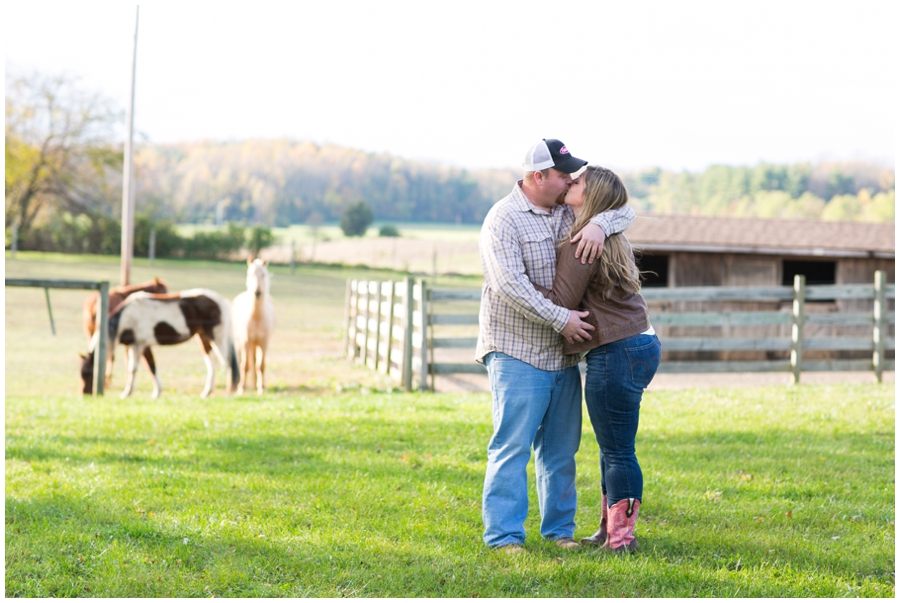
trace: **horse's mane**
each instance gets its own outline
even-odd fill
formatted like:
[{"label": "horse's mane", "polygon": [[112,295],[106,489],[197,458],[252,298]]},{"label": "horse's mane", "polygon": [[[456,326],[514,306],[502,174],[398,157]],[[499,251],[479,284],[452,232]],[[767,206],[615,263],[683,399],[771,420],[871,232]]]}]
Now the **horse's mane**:
[{"label": "horse's mane", "polygon": [[130,285],[116,287],[110,291],[110,294],[115,293],[125,294],[126,296],[132,293],[140,291],[149,291],[159,293],[165,293],[168,289],[167,284],[160,277],[156,277],[151,281]]},{"label": "horse's mane", "polygon": [[114,315],[116,315],[121,312],[125,305],[132,302],[132,300],[144,298],[148,298],[164,300],[173,300],[180,299],[180,292],[168,293],[152,293],[145,291],[137,291],[121,301],[109,312],[109,317],[111,321]]}]

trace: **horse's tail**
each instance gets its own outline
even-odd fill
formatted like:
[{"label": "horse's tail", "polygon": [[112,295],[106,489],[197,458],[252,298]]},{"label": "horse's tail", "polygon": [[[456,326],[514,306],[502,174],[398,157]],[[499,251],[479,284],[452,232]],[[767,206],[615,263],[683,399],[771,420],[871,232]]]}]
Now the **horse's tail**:
[{"label": "horse's tail", "polygon": [[222,321],[224,329],[224,345],[221,351],[225,356],[224,360],[227,367],[226,372],[230,367],[230,373],[226,373],[228,376],[226,383],[227,393],[233,393],[239,380],[239,372],[234,343],[234,338],[231,311],[231,304],[227,299],[221,298],[221,307]]},{"label": "horse's tail", "polygon": [[234,339],[233,336],[229,338],[229,351],[231,374],[231,382],[229,385],[230,392],[234,390],[240,378],[236,350],[234,344]]},{"label": "horse's tail", "polygon": [[114,342],[117,338],[119,325],[125,301],[117,306],[109,316],[107,332],[108,342]]}]

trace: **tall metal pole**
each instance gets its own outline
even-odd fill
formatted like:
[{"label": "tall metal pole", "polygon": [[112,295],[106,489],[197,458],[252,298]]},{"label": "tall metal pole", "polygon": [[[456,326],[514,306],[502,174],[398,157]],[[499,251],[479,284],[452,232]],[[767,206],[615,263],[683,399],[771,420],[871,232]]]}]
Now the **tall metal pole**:
[{"label": "tall metal pole", "polygon": [[133,124],[135,97],[135,85],[139,6],[136,9],[136,15],[131,83],[131,97],[126,117],[127,125],[127,135],[124,148],[123,181],[121,255],[120,281],[122,285],[129,285],[133,252],[134,230],[134,194],[133,171]]}]

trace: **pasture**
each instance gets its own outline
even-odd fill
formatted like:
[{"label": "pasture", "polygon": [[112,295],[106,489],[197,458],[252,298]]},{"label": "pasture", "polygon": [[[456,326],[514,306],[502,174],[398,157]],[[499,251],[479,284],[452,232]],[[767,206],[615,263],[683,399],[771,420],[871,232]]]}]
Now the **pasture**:
[{"label": "pasture", "polygon": [[[509,597],[730,596],[753,597],[893,597],[895,593],[894,384],[815,385],[649,391],[645,396],[637,449],[645,474],[645,498],[637,530],[642,552],[626,558],[586,550],[562,551],[539,538],[535,500],[527,524],[526,554],[512,557],[485,549],[481,542],[480,496],[491,421],[488,394],[405,394],[384,376],[345,361],[341,349],[345,278],[390,278],[397,275],[354,269],[274,266],[272,288],[278,323],[267,358],[268,393],[224,396],[222,372],[212,397],[200,399],[205,369],[194,342],[154,350],[164,391],[160,400],[150,400],[151,381],[144,366],[138,372],[136,395],[124,402],[117,398],[124,384],[122,348],[118,348],[112,384],[105,397],[80,397],[77,353],[86,350],[79,314],[86,292],[50,290],[57,335],[53,338],[41,289],[6,289],[5,596],[188,597],[374,596]],[[157,261],[153,268],[137,259],[132,278],[136,283],[160,275],[174,290],[208,286],[230,299],[245,288],[246,264]],[[118,280],[118,259],[20,253],[5,265],[8,277]],[[596,445],[585,413],[579,458],[577,538],[596,530],[600,495]]]},{"label": "pasture", "polygon": [[[378,221],[369,226],[364,238],[378,238],[379,229],[383,226],[390,225],[396,227],[403,238],[464,242],[477,242],[481,227],[481,224],[462,224],[417,222]],[[295,224],[288,227],[273,227],[272,231],[279,243],[289,245],[292,239],[299,245],[311,244],[315,239],[319,242],[353,240],[357,237],[346,238],[338,223],[324,223],[317,228],[315,238],[313,234],[313,229],[308,225]],[[198,231],[208,231],[217,229],[215,225],[181,224],[177,226],[179,233],[189,236]]]},{"label": "pasture", "polygon": [[[290,260],[291,242],[295,243],[295,253],[297,261],[352,265],[360,264],[392,270],[407,271],[430,275],[436,272],[438,276],[447,274],[480,275],[482,270],[478,248],[480,225],[465,224],[391,223],[400,231],[400,237],[379,237],[378,232],[383,223],[377,223],[369,227],[364,237],[346,237],[336,224],[325,224],[319,227],[315,239],[309,226],[296,225],[286,228],[272,228],[276,240],[273,246],[262,251],[261,256],[275,262],[287,264]],[[177,228],[181,234],[188,236],[200,230],[215,230],[213,225],[181,225]]]}]

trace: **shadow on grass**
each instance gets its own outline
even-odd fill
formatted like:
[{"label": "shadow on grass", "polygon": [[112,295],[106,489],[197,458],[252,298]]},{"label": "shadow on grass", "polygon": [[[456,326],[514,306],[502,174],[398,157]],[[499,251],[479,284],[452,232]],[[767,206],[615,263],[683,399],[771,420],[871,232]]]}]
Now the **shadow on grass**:
[{"label": "shadow on grass", "polygon": [[[457,456],[464,447],[467,460],[483,461],[485,454],[483,448],[490,434],[479,432],[477,440],[461,441],[456,436],[472,433],[473,427],[467,422],[442,419],[439,428],[419,427],[410,422],[396,421],[389,424],[377,417],[358,417],[353,418],[351,428],[346,418],[342,417],[310,423],[302,417],[287,419],[276,428],[282,434],[214,436],[202,427],[167,430],[155,427],[165,442],[155,442],[151,433],[142,436],[58,435],[47,437],[7,434],[6,459],[26,462],[47,461],[133,463],[144,467],[206,469],[216,472],[273,474],[308,470],[296,462],[327,463],[328,471],[356,471],[371,466],[370,462],[361,463],[359,459],[400,461],[402,457],[414,454],[437,456],[452,450]],[[452,412],[452,407],[440,405],[431,410],[435,412]],[[417,469],[421,465],[412,460],[405,468]],[[161,449],[182,449],[174,455]],[[292,431],[290,425],[297,425],[294,433],[282,433]],[[256,424],[255,431],[265,428]]]},{"label": "shadow on grass", "polygon": [[[318,396],[345,395],[351,392],[358,391],[361,389],[366,389],[368,393],[377,394],[387,394],[392,393],[399,394],[406,393],[398,387],[386,388],[364,388],[358,385],[345,386],[340,384],[334,385],[314,385],[312,386],[304,384],[298,385],[287,385],[279,384],[268,386],[266,395],[291,396],[303,396],[301,395]],[[249,392],[238,398],[240,400],[258,398],[254,392]]]},{"label": "shadow on grass", "polygon": [[[396,460],[403,455],[418,454],[440,455],[451,449],[455,455],[464,454],[467,461],[485,462],[484,448],[491,433],[481,425],[476,436],[461,441],[460,436],[470,436],[474,428],[469,422],[449,420],[443,416],[438,427],[413,425],[411,421],[393,421],[393,431],[381,418],[357,416],[350,421],[342,417],[307,422],[304,417],[285,419],[277,431],[291,431],[290,425],[296,425],[296,434],[232,435],[216,436],[201,428],[162,432],[168,443],[152,444],[153,436],[55,436],[40,439],[7,433],[6,458],[25,462],[63,460],[82,462],[132,463],[160,468],[206,469],[217,472],[273,474],[311,470],[298,462],[327,465],[329,471],[354,471],[371,468],[371,461]],[[805,478],[815,474],[832,476],[862,468],[893,469],[893,448],[886,439],[883,458],[872,455],[873,435],[866,433],[840,433],[827,435],[810,432],[771,430],[757,433],[722,431],[700,437],[684,436],[648,437],[639,435],[638,454],[642,462],[663,466],[662,471],[689,472],[700,466],[711,479],[724,476],[734,478],[761,471],[766,475],[787,476],[800,471]],[[191,449],[193,453],[161,454],[160,448],[171,448]],[[430,411],[452,412],[452,407],[438,405]],[[405,469],[416,468],[415,463],[406,463]],[[415,419],[427,424],[428,416]],[[784,454],[788,445],[792,453]]]}]

